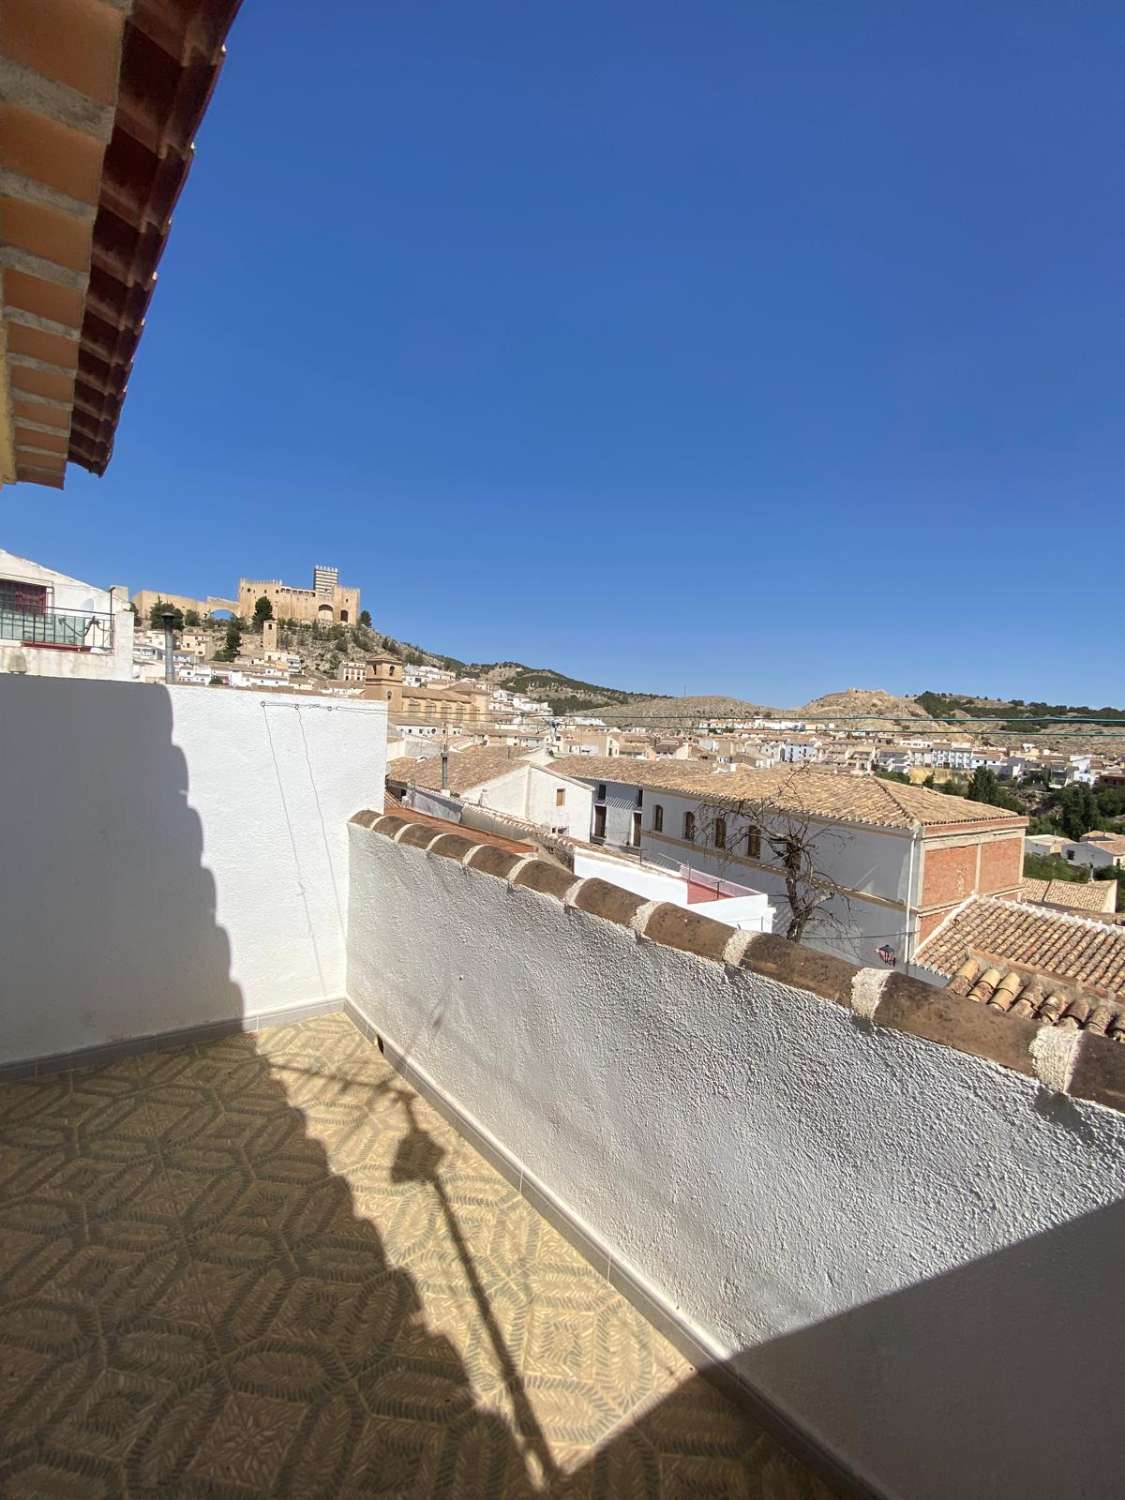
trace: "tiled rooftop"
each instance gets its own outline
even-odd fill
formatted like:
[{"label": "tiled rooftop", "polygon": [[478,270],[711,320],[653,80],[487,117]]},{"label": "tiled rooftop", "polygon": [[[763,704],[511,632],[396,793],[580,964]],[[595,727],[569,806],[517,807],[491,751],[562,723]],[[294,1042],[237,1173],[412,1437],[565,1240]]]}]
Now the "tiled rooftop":
[{"label": "tiled rooftop", "polygon": [[343,1015],[0,1086],[0,1494],[33,1497],[337,1497],[617,1496],[827,1498],[826,1489],[710,1385],[457,1133],[407,1086]]},{"label": "tiled rooftop", "polygon": [[1027,819],[1016,813],[922,787],[905,785],[870,776],[849,776],[816,767],[724,770],[703,759],[639,761],[579,756],[561,758],[550,763],[552,771],[589,781],[615,781],[678,794],[730,801],[769,801],[801,813],[891,828],[923,828],[964,823],[1025,826]]},{"label": "tiled rooftop", "polygon": [[1112,881],[1089,881],[1084,883],[1054,879],[1050,880],[1026,878],[1021,883],[1019,895],[1022,901],[1065,907],[1084,912],[1113,912],[1116,897],[1116,887]]},{"label": "tiled rooftop", "polygon": [[[451,752],[448,759],[448,789],[455,793],[467,791],[523,765],[528,760],[528,755],[504,746],[474,746]],[[433,790],[441,789],[441,756],[436,755],[424,757],[399,757],[387,762],[386,779]]]},{"label": "tiled rooftop", "polygon": [[1080,984],[1099,994],[1125,996],[1125,929],[1082,916],[997,897],[974,895],[957,908],[918,949],[917,963],[951,978],[967,957],[998,961],[1072,985]]}]

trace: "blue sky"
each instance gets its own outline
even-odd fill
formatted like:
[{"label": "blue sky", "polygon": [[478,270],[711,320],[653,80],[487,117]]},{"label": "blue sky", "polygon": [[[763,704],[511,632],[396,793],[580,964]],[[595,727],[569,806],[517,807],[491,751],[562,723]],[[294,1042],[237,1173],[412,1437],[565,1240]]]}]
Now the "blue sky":
[{"label": "blue sky", "polygon": [[459,3],[245,0],[172,233],[107,477],[71,471],[65,492],[9,490],[0,544],[97,582],[225,594],[240,573],[304,582],[314,561],[336,561],[385,631],[472,659],[518,658],[610,684],[660,691],[725,692],[782,705],[849,685],[950,689],[1103,704],[1125,702],[1116,603],[1125,447],[1125,103],[1120,76],[1125,10],[1121,5],[671,2]]}]

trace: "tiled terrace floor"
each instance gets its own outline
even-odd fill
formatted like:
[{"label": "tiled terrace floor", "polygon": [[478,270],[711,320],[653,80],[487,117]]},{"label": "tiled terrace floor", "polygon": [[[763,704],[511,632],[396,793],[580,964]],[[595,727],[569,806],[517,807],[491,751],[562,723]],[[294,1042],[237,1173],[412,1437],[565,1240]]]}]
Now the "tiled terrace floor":
[{"label": "tiled terrace floor", "polygon": [[404,1496],[726,1497],[825,1498],[828,1492],[767,1436],[725,1402],[451,1127],[416,1096],[345,1017],[332,1017],[197,1047],[143,1054],[108,1066],[0,1086],[0,1494],[70,1500],[104,1497]]}]

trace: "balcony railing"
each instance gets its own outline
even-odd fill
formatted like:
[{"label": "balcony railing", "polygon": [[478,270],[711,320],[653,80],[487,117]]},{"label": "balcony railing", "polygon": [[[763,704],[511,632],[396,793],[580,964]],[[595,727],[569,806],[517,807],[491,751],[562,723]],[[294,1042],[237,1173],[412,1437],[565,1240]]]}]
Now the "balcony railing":
[{"label": "balcony railing", "polygon": [[79,612],[55,610],[29,611],[0,608],[0,639],[17,640],[22,644],[79,650],[110,649],[112,645],[112,617],[109,613],[85,611]]}]

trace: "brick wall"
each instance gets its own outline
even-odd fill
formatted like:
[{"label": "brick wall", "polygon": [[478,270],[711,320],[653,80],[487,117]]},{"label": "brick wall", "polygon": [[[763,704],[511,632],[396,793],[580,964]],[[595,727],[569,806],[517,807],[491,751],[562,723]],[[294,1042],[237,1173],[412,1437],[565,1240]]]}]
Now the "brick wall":
[{"label": "brick wall", "polygon": [[980,889],[984,892],[997,892],[1013,890],[1019,886],[1022,876],[1023,838],[1017,837],[986,843],[981,846]]},{"label": "brick wall", "polygon": [[925,908],[955,904],[966,898],[976,888],[978,845],[973,844],[967,846],[926,849],[924,859],[921,907]]}]

